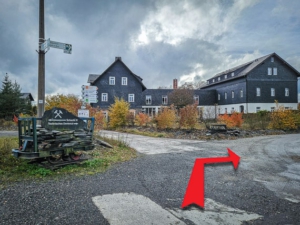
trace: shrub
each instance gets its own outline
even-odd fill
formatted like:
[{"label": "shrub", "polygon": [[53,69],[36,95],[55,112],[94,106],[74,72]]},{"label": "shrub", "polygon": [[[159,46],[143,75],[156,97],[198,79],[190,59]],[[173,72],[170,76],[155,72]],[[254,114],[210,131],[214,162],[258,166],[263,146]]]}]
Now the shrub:
[{"label": "shrub", "polygon": [[181,127],[194,128],[196,126],[198,117],[197,105],[195,104],[191,105],[188,105],[183,108],[180,109],[180,120],[179,122]]},{"label": "shrub", "polygon": [[175,109],[173,105],[169,106],[171,107],[162,107],[162,109],[161,113],[158,114],[155,119],[157,124],[157,127],[161,129],[168,128],[173,128],[175,124],[176,120],[176,113]]},{"label": "shrub", "polygon": [[135,118],[135,124],[139,126],[143,126],[147,125],[150,121],[150,117],[146,114],[142,113],[138,113]]},{"label": "shrub", "polygon": [[243,122],[242,115],[242,113],[234,112],[230,115],[227,114],[227,113],[223,115],[219,115],[218,120],[223,123],[225,123],[228,128],[238,127],[242,127],[241,126]]},{"label": "shrub", "polygon": [[115,99],[115,103],[109,107],[109,116],[110,120],[109,125],[114,128],[120,127],[121,126],[125,126],[127,122],[127,116],[129,112],[129,110],[130,104],[123,99],[122,98],[120,99],[116,97]]},{"label": "shrub", "polygon": [[271,111],[270,120],[271,120],[270,125],[271,128],[276,129],[290,130],[297,129],[296,120],[295,115],[294,115],[292,110],[288,109],[285,109],[284,106],[278,106],[278,104],[277,104],[276,108],[272,113]]}]

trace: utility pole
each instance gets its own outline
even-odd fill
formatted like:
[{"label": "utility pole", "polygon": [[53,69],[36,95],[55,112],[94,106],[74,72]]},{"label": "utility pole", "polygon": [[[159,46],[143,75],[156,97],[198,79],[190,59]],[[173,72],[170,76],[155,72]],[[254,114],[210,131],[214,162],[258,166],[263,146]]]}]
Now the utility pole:
[{"label": "utility pole", "polygon": [[37,106],[38,112],[38,116],[39,118],[43,116],[44,112],[45,100],[45,52],[41,50],[41,45],[44,41],[45,40],[44,21],[44,0],[40,0],[39,3],[39,41],[38,60],[38,103],[37,101],[38,107]]}]

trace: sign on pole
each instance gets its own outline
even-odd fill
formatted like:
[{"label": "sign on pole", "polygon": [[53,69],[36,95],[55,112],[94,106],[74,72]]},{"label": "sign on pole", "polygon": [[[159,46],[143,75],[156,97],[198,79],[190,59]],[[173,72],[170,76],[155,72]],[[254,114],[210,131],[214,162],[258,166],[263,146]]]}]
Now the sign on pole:
[{"label": "sign on pole", "polygon": [[78,110],[78,117],[89,117],[89,110],[79,109]]},{"label": "sign on pole", "polygon": [[63,49],[64,51],[64,53],[71,54],[72,52],[72,46],[73,45],[64,43],[53,41],[51,41],[50,38],[45,41],[45,42],[41,44],[41,50],[44,51],[48,50],[51,48],[49,47],[54,48]]},{"label": "sign on pole", "polygon": [[92,86],[82,85],[82,96],[83,102],[88,103],[97,103],[98,101],[98,87],[96,86]]}]

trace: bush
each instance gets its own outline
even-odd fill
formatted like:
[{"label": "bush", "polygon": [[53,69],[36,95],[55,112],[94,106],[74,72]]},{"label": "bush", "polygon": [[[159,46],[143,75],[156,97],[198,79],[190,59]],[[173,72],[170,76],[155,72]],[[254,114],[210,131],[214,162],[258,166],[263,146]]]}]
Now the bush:
[{"label": "bush", "polygon": [[195,104],[191,105],[187,105],[186,107],[180,109],[180,120],[179,122],[181,127],[194,128],[196,126],[198,117],[197,105]]},{"label": "bush", "polygon": [[225,123],[228,128],[238,127],[242,127],[241,126],[243,122],[242,115],[243,115],[242,113],[234,112],[230,115],[226,114],[223,115],[219,115],[218,120],[223,123]]},{"label": "bush", "polygon": [[109,107],[109,116],[110,120],[109,125],[114,128],[125,126],[127,122],[127,116],[129,112],[129,110],[130,104],[123,99],[122,98],[120,99],[116,97],[115,99],[115,103]]},{"label": "bush", "polygon": [[150,121],[150,117],[146,114],[142,113],[138,113],[135,118],[135,124],[139,126],[143,126],[147,125]]},{"label": "bush", "polygon": [[297,122],[295,115],[292,110],[288,109],[285,109],[284,106],[278,106],[278,104],[277,104],[276,108],[272,113],[271,111],[270,120],[271,120],[270,124],[270,128],[275,129],[290,130],[297,129],[296,121]]},{"label": "bush", "polygon": [[162,107],[162,109],[161,113],[158,114],[155,118],[157,125],[157,126],[159,129],[172,128],[174,127],[176,120],[176,113],[175,109],[173,105],[169,106],[171,107]]}]

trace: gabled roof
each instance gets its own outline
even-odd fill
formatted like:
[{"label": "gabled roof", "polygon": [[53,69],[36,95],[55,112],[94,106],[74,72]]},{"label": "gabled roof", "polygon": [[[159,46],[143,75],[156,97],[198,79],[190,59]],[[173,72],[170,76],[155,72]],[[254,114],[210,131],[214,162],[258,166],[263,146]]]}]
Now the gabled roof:
[{"label": "gabled roof", "polygon": [[144,91],[146,88],[144,84],[142,82],[143,79],[139,76],[133,73],[123,62],[121,58],[122,57],[116,57],[114,62],[101,74],[100,75],[94,74],[89,74],[88,81],[88,83],[93,84],[95,82],[104,74],[109,70],[118,62],[122,63],[125,68],[134,76],[132,77],[135,77],[142,86]]},{"label": "gabled roof", "polygon": [[21,94],[20,98],[24,99],[28,98],[31,100],[29,101],[34,101],[33,97],[32,97],[31,93],[19,93]]},{"label": "gabled roof", "polygon": [[[211,78],[206,81],[208,81],[212,79],[215,79],[215,82],[213,83],[208,84],[202,88],[204,88],[210,86],[230,80],[236,79],[243,76],[247,76],[249,72],[250,72],[259,65],[269,58],[275,56],[279,58],[281,60],[291,69],[298,75],[296,76],[300,76],[300,73],[293,67],[289,64],[283,59],[275,53],[273,53],[256,59],[252,61],[238,66],[225,71],[221,72],[217,74]],[[217,78],[228,73],[228,78],[225,80],[223,79],[219,81],[215,78]],[[232,77],[229,75],[233,72],[234,72],[234,76]]]}]

